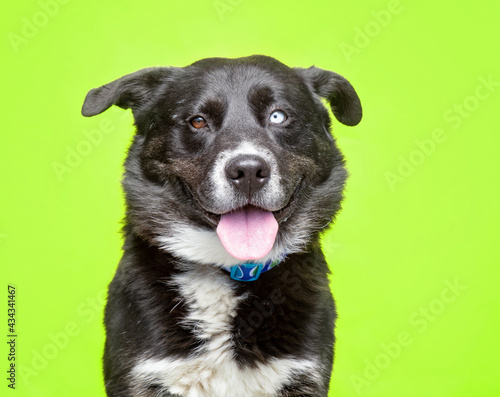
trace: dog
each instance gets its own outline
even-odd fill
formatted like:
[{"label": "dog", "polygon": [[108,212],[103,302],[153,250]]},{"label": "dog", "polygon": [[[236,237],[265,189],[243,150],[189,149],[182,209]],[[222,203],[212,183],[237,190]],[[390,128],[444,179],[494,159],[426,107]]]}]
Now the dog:
[{"label": "dog", "polygon": [[361,121],[362,105],[352,85],[341,75],[315,67],[291,68],[271,57],[256,55],[237,59],[215,58],[203,59],[185,67],[160,67],[143,69],[88,92],[81,111],[85,117],[98,115],[113,105],[132,110],[137,130],[125,161],[123,183],[127,208],[124,226],[124,254],[109,288],[105,316],[106,339],[103,363],[107,396],[260,397],[327,396],[332,368],[336,311],[329,285],[329,269],[320,246],[319,235],[329,227],[340,208],[347,174],[344,159],[332,136],[330,115],[322,100],[327,100],[337,121],[352,127]]}]

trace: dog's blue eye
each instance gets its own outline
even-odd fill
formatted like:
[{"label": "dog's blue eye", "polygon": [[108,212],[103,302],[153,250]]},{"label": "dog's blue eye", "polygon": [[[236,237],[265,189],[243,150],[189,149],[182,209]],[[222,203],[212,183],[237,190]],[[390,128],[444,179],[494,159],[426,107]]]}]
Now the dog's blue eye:
[{"label": "dog's blue eye", "polygon": [[276,110],[270,114],[270,122],[273,123],[280,124],[284,122],[287,118],[286,114],[282,111],[280,110]]}]

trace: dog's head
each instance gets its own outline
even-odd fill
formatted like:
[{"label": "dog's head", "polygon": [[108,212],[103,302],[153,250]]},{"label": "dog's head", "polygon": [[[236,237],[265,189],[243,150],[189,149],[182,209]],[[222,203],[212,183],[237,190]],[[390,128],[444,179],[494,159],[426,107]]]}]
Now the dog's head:
[{"label": "dog's head", "polygon": [[89,92],[85,100],[82,111],[83,116],[95,116],[113,105],[132,109],[137,131],[125,165],[124,187],[127,201],[127,219],[132,232],[176,256],[192,261],[228,266],[244,261],[276,259],[283,254],[304,251],[328,225],[339,209],[346,175],[343,158],[330,133],[330,117],[320,98],[328,101],[336,118],[345,125],[357,125],[362,113],[359,98],[350,83],[339,74],[313,67],[306,69],[290,68],[270,57],[252,56],[247,58],[229,59],[217,58],[205,59],[183,68],[153,68],[140,70]]}]

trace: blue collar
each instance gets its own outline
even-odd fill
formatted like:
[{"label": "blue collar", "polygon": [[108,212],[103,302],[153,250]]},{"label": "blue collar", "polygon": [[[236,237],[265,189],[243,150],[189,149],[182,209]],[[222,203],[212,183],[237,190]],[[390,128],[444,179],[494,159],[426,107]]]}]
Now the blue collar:
[{"label": "blue collar", "polygon": [[227,271],[230,272],[230,276],[233,280],[247,282],[254,281],[258,279],[261,274],[270,270],[275,267],[285,259],[286,255],[287,254],[283,254],[280,258],[274,261],[269,260],[264,263],[244,263],[233,266],[229,268],[223,268]]}]

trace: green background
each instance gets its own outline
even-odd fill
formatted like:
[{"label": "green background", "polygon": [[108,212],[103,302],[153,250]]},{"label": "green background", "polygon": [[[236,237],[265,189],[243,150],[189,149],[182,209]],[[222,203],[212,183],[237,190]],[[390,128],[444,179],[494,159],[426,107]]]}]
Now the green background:
[{"label": "green background", "polygon": [[184,66],[206,56],[238,57],[254,54],[272,55],[290,66],[317,66],[338,72],[350,80],[363,100],[364,120],[354,129],[334,122],[333,128],[351,173],[344,208],[332,230],[325,235],[323,245],[333,271],[332,286],[339,308],[338,338],[331,396],[500,396],[499,371],[499,192],[500,97],[499,2],[490,1],[316,1],[300,2],[261,0],[179,1],[25,1],[4,3],[1,18],[2,56],[1,91],[2,129],[1,136],[0,255],[2,290],[2,340],[7,339],[7,283],[17,286],[17,390],[7,389],[7,350],[2,342],[0,395],[26,396],[104,396],[100,362],[104,338],[102,320],[105,292],[121,254],[120,222],[124,211],[120,184],[122,160],[133,133],[131,113],[115,109],[88,120],[79,114],[86,91],[143,67],[162,65]]}]

